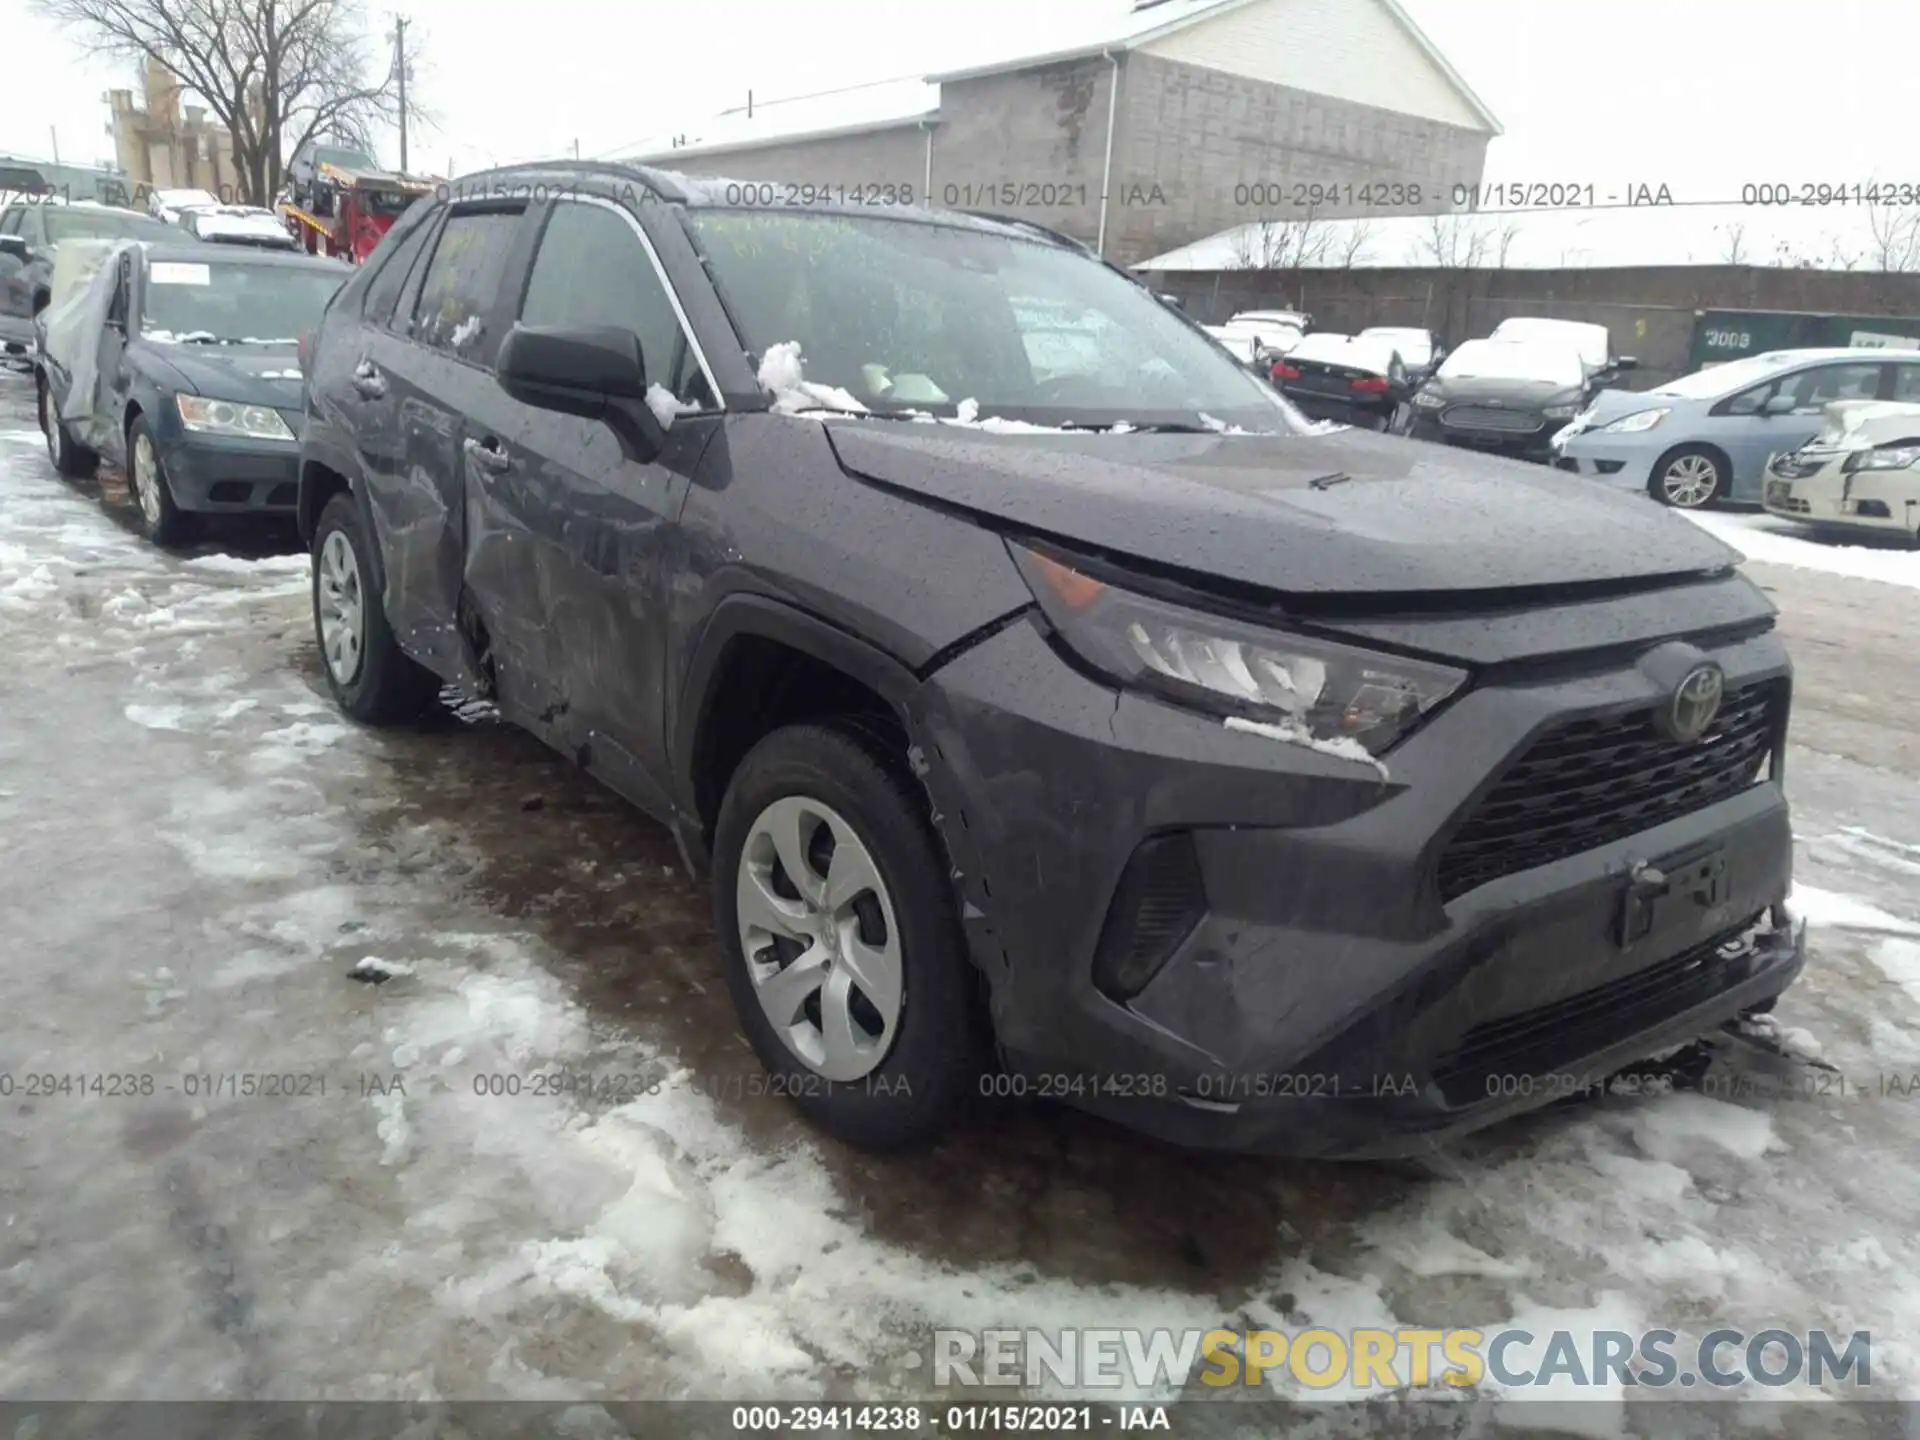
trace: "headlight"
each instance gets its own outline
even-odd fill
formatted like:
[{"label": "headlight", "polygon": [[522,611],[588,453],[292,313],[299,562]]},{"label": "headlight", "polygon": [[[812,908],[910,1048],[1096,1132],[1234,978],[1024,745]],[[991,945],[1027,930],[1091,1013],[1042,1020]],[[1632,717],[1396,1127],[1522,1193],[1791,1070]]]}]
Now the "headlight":
[{"label": "headlight", "polygon": [[1414,405],[1424,408],[1440,408],[1446,403],[1440,396],[1430,391],[1423,389],[1414,395]]},{"label": "headlight", "polygon": [[296,438],[277,411],[269,407],[181,394],[175,397],[182,424],[188,431],[240,437],[291,441]]},{"label": "headlight", "polygon": [[1581,408],[1577,403],[1544,407],[1542,413],[1546,418],[1571,419],[1579,414]]},{"label": "headlight", "polygon": [[1315,740],[1353,740],[1376,756],[1387,751],[1467,682],[1466,672],[1310,638],[1189,609],[1118,588],[1040,553],[1009,545],[1041,609],[1065,645],[1090,666],[1123,685],[1154,691],[1176,701],[1221,715],[1298,726]]},{"label": "headlight", "polygon": [[1910,468],[1920,460],[1920,446],[1903,446],[1899,447],[1866,450],[1855,452],[1845,463],[1843,469],[1848,473],[1871,470],[1889,470]]},{"label": "headlight", "polygon": [[1602,427],[1605,433],[1637,433],[1652,429],[1662,422],[1671,412],[1666,408],[1656,408],[1635,413],[1614,421]]}]

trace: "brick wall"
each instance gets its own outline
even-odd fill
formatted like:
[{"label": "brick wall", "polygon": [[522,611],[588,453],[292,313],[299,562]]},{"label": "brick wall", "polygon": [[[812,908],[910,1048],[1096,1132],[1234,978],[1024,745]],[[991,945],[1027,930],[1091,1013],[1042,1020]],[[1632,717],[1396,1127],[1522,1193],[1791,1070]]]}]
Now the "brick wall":
[{"label": "brick wall", "polygon": [[[1115,167],[1116,200],[1159,186],[1165,204],[1115,204],[1109,219],[1109,255],[1128,265],[1248,221],[1440,212],[1448,208],[1453,184],[1477,184],[1483,175],[1488,135],[1480,132],[1142,54],[1127,56]],[[1358,187],[1382,182],[1407,185],[1409,204],[1398,205],[1323,203],[1317,210],[1293,208],[1295,185]]]},{"label": "brick wall", "polygon": [[[1246,184],[1356,184],[1385,181],[1422,185],[1421,214],[1446,207],[1437,187],[1482,178],[1486,134],[1134,52],[1123,59],[1108,221],[1108,254],[1121,263],[1132,263],[1255,218],[1299,219],[1308,212],[1249,209]],[[1016,214],[1091,243],[1098,237],[1113,66],[1100,56],[944,83],[934,136],[931,198],[941,206]],[[925,130],[905,128],[660,160],[671,168],[735,177],[835,184],[912,183],[919,191],[926,169]],[[1322,208],[1320,215],[1411,212],[1366,206]]]}]

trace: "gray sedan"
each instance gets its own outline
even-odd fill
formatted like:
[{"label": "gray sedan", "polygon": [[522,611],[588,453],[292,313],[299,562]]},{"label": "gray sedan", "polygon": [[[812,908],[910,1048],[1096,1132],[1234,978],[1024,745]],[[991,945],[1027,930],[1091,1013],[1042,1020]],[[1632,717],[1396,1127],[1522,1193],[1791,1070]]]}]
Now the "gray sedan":
[{"label": "gray sedan", "polygon": [[1605,391],[1552,440],[1554,463],[1561,469],[1598,478],[1619,487],[1646,491],[1667,505],[1694,510],[1720,500],[1759,504],[1768,457],[1798,449],[1819,431],[1824,404],[1845,399],[1920,401],[1920,351],[1880,349],[1808,349],[1769,352],[1707,368],[1646,392]]}]

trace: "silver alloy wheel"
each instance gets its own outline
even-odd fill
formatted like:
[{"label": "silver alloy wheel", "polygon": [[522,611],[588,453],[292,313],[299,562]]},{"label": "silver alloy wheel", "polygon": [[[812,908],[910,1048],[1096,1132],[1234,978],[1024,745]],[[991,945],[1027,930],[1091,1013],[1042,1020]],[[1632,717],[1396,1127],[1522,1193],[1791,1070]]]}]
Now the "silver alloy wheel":
[{"label": "silver alloy wheel", "polygon": [[1718,488],[1718,468],[1708,456],[1695,453],[1677,457],[1662,471],[1661,482],[1662,492],[1670,504],[1682,508],[1697,508],[1710,500]]},{"label": "silver alloy wheel", "polygon": [[133,456],[133,485],[140,508],[150,527],[158,527],[162,518],[158,464],[150,436],[143,432],[135,437]]},{"label": "silver alloy wheel", "polygon": [[872,855],[848,823],[831,808],[811,798],[795,796],[773,802],[754,820],[744,844],[736,886],[736,915],[749,976],[765,1014],[792,1054],[828,1081],[843,1083],[861,1080],[882,1063],[891,1047],[903,1008],[904,978],[900,937],[891,900]]},{"label": "silver alloy wheel", "polygon": [[333,530],[324,542],[316,575],[316,601],[324,660],[335,683],[349,686],[359,674],[364,646],[365,603],[359,568],[352,547],[343,531]]}]

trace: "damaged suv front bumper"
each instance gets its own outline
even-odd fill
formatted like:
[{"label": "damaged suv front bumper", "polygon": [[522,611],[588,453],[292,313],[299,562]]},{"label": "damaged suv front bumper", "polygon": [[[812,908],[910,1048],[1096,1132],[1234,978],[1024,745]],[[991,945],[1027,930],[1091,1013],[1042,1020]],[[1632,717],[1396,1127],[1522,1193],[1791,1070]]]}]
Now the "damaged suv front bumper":
[{"label": "damaged suv front bumper", "polygon": [[1779,995],[1801,970],[1803,950],[1786,912],[1793,844],[1781,777],[1791,667],[1776,637],[1763,634],[1709,651],[1727,675],[1725,718],[1693,749],[1666,747],[1643,722],[1662,698],[1653,681],[1632,668],[1474,687],[1388,755],[1386,781],[1366,765],[1226,728],[1218,719],[1103,685],[1062,660],[1037,621],[1012,624],[929,678],[910,708],[975,961],[986,976],[1011,1093],[1059,1098],[1179,1144],[1308,1155],[1373,1156],[1407,1152],[1585,1089],[1632,1062],[1699,1037]]}]

